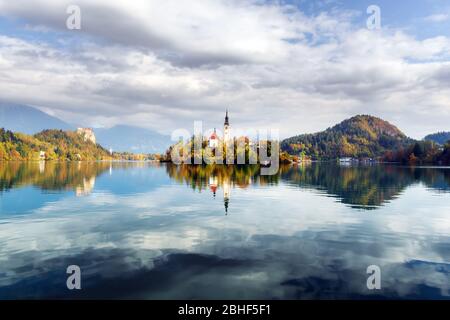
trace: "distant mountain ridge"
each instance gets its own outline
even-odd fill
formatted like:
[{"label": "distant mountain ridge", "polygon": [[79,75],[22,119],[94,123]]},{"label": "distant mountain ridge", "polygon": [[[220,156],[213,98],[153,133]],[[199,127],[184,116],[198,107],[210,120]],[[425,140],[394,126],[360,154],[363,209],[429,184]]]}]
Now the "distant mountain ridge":
[{"label": "distant mountain ridge", "polygon": [[110,148],[116,151],[126,151],[136,153],[162,153],[171,145],[171,140],[169,136],[162,135],[154,131],[147,129],[138,127],[122,125],[118,125],[110,128],[100,128],[94,129],[97,138],[97,142],[109,149]]},{"label": "distant mountain ridge", "polygon": [[408,137],[395,126],[386,121],[376,117],[368,115],[357,115],[321,132],[313,134],[305,134],[296,136],[286,139],[281,142],[281,150],[293,155],[302,156],[317,160],[335,159],[340,157],[371,158],[382,156],[386,151],[393,150],[407,146],[414,141]]},{"label": "distant mountain ridge", "polygon": [[19,132],[27,134],[33,134],[48,129],[53,129],[70,130],[74,129],[72,126],[61,120],[37,109],[29,106],[4,102],[0,101],[0,127],[15,132]]},{"label": "distant mountain ridge", "polygon": [[[112,149],[118,152],[147,153],[162,153],[170,146],[171,141],[169,136],[162,135],[154,131],[147,129],[138,127],[122,125],[118,125],[111,128],[94,128],[94,133],[97,139],[97,143],[108,149]],[[4,128],[13,132],[18,132],[32,135],[48,129],[66,130],[74,130],[76,127],[48,114],[30,106],[3,102],[0,101],[0,128]]]},{"label": "distant mountain ridge", "polygon": [[426,136],[424,139],[426,141],[432,141],[441,145],[443,145],[450,141],[450,132],[440,132],[432,134]]},{"label": "distant mountain ridge", "polygon": [[[399,149],[409,145],[415,141],[409,138],[395,126],[379,118],[368,115],[357,115],[319,133],[298,135],[281,141],[281,150],[292,155],[302,156],[318,160],[334,159],[341,157],[381,157],[385,152]],[[164,153],[172,143],[170,137],[145,128],[123,125],[119,125],[109,128],[93,128],[98,143],[107,149],[119,152],[144,153]],[[0,127],[15,132],[19,132],[32,135],[47,129],[74,130],[74,126],[35,108],[28,106],[0,101]],[[450,132],[442,132],[426,136],[425,140],[433,141],[442,145],[450,139]]]}]

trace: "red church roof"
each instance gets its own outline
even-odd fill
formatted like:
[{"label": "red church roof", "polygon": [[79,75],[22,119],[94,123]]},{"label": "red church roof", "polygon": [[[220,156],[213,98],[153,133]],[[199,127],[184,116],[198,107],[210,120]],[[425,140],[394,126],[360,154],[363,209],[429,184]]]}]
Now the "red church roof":
[{"label": "red church roof", "polygon": [[211,133],[210,140],[212,140],[218,139],[218,137],[215,130],[214,131],[212,134]]}]

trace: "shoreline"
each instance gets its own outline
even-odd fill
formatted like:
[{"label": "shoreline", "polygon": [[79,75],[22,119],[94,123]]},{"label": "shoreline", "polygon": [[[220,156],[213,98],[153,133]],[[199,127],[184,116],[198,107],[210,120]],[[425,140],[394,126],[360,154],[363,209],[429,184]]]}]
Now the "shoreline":
[{"label": "shoreline", "polygon": [[[259,163],[255,164],[205,164],[207,163],[199,164],[189,164],[185,163],[181,164],[175,164],[171,161],[149,160],[139,160],[115,159],[113,160],[0,160],[0,165],[3,163],[135,163],[172,164],[176,166],[202,166],[206,167],[211,166],[228,166],[265,166]],[[344,167],[370,166],[373,165],[387,165],[410,168],[425,168],[446,169],[450,169],[450,165],[434,164],[424,163],[426,164],[406,164],[399,162],[386,162],[382,161],[370,162],[340,162],[336,160],[311,160],[309,161],[282,163],[280,161],[280,166],[294,166],[317,163],[320,164],[333,164]]]}]

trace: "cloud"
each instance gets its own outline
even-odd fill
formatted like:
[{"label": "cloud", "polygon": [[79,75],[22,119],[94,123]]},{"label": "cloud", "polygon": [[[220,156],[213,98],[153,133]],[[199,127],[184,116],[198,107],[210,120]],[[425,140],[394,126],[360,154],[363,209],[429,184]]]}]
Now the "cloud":
[{"label": "cloud", "polygon": [[436,14],[430,15],[424,18],[424,20],[428,22],[432,22],[437,23],[447,21],[450,17],[448,14],[444,14],[443,13],[439,14]]},{"label": "cloud", "polygon": [[[306,189],[301,192],[283,183],[277,188],[255,188],[251,190],[254,206],[241,206],[231,200],[240,216],[223,216],[223,203],[213,200],[211,193],[195,193],[184,190],[187,186],[164,182],[158,187],[148,181],[165,174],[165,167],[139,170],[133,165],[133,174],[127,174],[127,183],[139,186],[139,193],[110,189],[111,177],[122,181],[124,176],[121,170],[114,170],[111,176],[99,175],[97,187],[90,196],[81,198],[63,197],[56,201],[44,203],[26,215],[8,216],[0,222],[0,261],[5,272],[0,273],[0,297],[27,297],[37,295],[46,297],[67,296],[73,293],[57,285],[66,281],[65,268],[74,261],[84,270],[83,286],[86,297],[138,297],[143,290],[148,297],[161,298],[211,297],[222,298],[227,292],[235,296],[245,288],[248,295],[255,298],[275,297],[280,298],[347,298],[351,295],[367,295],[365,269],[374,262],[383,269],[383,296],[394,298],[429,297],[433,291],[436,297],[448,297],[448,251],[446,247],[450,225],[447,218],[447,202],[421,184],[412,185],[405,189],[401,197],[386,205],[389,209],[376,208],[377,219],[349,208],[332,197],[326,197],[321,190]],[[275,199],[284,205],[284,210],[267,210],[267,199]],[[232,200],[245,196],[249,192],[235,187],[232,191]],[[402,214],[412,203],[416,209],[407,215]],[[221,290],[211,290],[211,278]],[[111,281],[122,285],[111,291]],[[432,291],[420,291],[426,284]],[[29,282],[39,283],[30,290]],[[431,202],[440,210],[430,209]],[[147,182],[142,191],[141,181]],[[256,221],[254,211],[260,213]],[[195,201],[203,196],[205,201]],[[326,286],[329,290],[318,290]],[[166,290],[158,290],[162,285]]]},{"label": "cloud", "polygon": [[[288,6],[262,5],[248,1],[201,1],[194,3],[187,3],[171,0],[162,3],[155,1],[117,1],[113,3],[105,0],[90,1],[82,0],[77,3],[81,8],[82,20],[82,33],[100,37],[116,44],[139,47],[153,50],[162,57],[180,65],[197,66],[207,64],[229,64],[253,62],[270,62],[274,59],[285,58],[285,48],[289,44],[282,39],[291,39],[302,37],[299,32],[312,32],[313,27],[308,18]],[[0,9],[7,14],[19,16],[34,24],[64,30],[66,15],[65,10],[71,1],[60,1],[38,0],[33,7],[24,5],[26,1],[11,2],[5,1],[0,2]]]},{"label": "cloud", "polygon": [[6,34],[0,35],[0,98],[16,102],[31,104],[76,124],[108,126],[121,123],[147,127],[166,133],[181,127],[192,129],[194,119],[206,121],[205,126],[213,127],[222,124],[224,110],[229,107],[233,126],[251,127],[280,127],[282,136],[319,131],[347,117],[360,113],[368,113],[380,116],[396,124],[410,136],[420,138],[431,131],[448,130],[448,118],[450,114],[447,70],[449,65],[450,39],[440,34],[421,40],[401,30],[386,28],[379,31],[370,31],[358,23],[358,13],[343,9],[330,12],[320,11],[307,15],[295,6],[251,1],[209,1],[192,3],[144,1],[79,1],[82,13],[82,31],[65,31],[66,7],[70,1],[37,0],[32,7],[25,1],[0,1],[0,10],[5,16],[19,18],[28,37]]}]

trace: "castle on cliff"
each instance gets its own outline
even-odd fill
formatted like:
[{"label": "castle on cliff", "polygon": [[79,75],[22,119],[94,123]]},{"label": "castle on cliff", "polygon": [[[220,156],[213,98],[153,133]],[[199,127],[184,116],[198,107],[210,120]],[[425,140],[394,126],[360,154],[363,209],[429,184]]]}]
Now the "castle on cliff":
[{"label": "castle on cliff", "polygon": [[83,137],[84,141],[90,141],[95,144],[96,144],[96,138],[94,132],[92,128],[77,128],[77,129],[76,133]]}]

